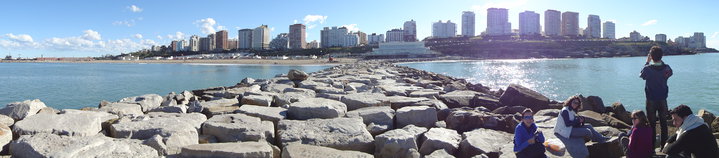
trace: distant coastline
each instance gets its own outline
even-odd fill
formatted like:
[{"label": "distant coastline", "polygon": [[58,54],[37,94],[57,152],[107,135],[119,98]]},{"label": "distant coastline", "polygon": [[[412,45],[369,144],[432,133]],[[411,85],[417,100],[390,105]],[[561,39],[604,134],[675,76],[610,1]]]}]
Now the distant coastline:
[{"label": "distant coastline", "polygon": [[215,59],[207,60],[209,59],[187,60],[100,60],[78,61],[48,61],[26,60],[0,60],[0,63],[140,63],[163,64],[236,64],[277,65],[335,65],[353,63],[359,60],[358,59],[348,58],[337,58],[333,60],[336,62],[329,62],[328,59],[289,59],[285,60],[275,59]]}]

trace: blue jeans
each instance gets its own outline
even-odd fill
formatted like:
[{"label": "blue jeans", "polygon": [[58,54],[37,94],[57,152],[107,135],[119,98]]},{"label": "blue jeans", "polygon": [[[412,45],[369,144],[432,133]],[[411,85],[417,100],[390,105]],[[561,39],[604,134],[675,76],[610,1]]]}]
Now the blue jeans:
[{"label": "blue jeans", "polygon": [[599,133],[590,125],[584,125],[580,127],[576,127],[572,128],[571,134],[570,137],[573,138],[590,138],[592,141],[602,143],[606,142],[608,139],[608,138]]}]

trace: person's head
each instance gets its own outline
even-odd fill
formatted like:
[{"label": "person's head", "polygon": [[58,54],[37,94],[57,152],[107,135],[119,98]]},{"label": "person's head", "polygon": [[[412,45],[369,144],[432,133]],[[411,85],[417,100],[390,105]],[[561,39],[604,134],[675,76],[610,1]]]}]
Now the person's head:
[{"label": "person's head", "polygon": [[534,123],[533,115],[533,111],[530,109],[529,108],[525,109],[522,113],[522,122],[526,125],[524,126],[529,126],[533,123]]},{"label": "person's head", "polygon": [[661,61],[661,60],[663,56],[663,50],[658,46],[654,46],[650,48],[649,54],[650,54],[653,61],[656,62]]},{"label": "person's head", "polygon": [[580,108],[581,104],[581,99],[577,96],[571,96],[564,102],[564,106],[567,107],[567,105],[570,109],[574,110],[578,110]]},{"label": "person's head", "polygon": [[638,110],[633,112],[632,112],[631,116],[632,122],[635,127],[649,127],[650,125],[645,113],[642,111]]},{"label": "person's head", "polygon": [[672,117],[672,122],[675,127],[680,127],[683,123],[684,120],[687,116],[692,115],[692,112],[689,106],[683,104],[676,107],[672,110],[671,109],[670,114]]}]

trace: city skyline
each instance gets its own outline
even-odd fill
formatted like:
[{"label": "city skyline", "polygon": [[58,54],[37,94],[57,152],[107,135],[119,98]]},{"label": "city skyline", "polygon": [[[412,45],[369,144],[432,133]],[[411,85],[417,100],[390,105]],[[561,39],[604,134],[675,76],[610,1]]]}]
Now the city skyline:
[{"label": "city skyline", "polygon": [[[711,7],[719,2],[702,1],[689,4],[671,1],[660,1],[649,3],[616,1],[617,3],[610,2],[543,0],[533,1],[521,0],[499,1],[472,1],[464,0],[441,4],[431,1],[412,1],[408,4],[404,1],[370,1],[358,4],[366,7],[353,7],[349,9],[341,2],[328,2],[312,3],[288,1],[272,2],[265,4],[254,2],[212,1],[213,3],[201,3],[185,1],[170,3],[131,1],[115,1],[98,3],[41,1],[39,5],[37,1],[7,2],[0,7],[0,12],[10,25],[0,26],[0,54],[27,57],[54,56],[97,56],[130,52],[156,45],[170,45],[172,40],[189,40],[192,35],[203,37],[221,30],[227,30],[229,39],[237,39],[239,29],[252,29],[262,25],[267,25],[270,33],[269,37],[274,37],[281,33],[289,33],[289,26],[297,23],[306,24],[306,41],[320,40],[320,31],[323,27],[346,26],[349,31],[361,31],[367,34],[384,34],[393,28],[402,28],[405,21],[416,20],[417,39],[421,40],[431,35],[432,22],[449,20],[461,26],[462,11],[472,11],[476,14],[475,36],[486,30],[487,7],[507,8],[511,29],[519,29],[519,12],[532,11],[540,14],[540,30],[544,31],[544,12],[549,9],[564,12],[570,11],[579,13],[579,27],[587,29],[587,16],[591,14],[601,16],[601,23],[612,20],[616,25],[615,30],[616,38],[629,37],[629,33],[635,30],[643,35],[654,39],[656,34],[665,34],[669,40],[680,36],[689,37],[695,32],[704,32],[708,47],[719,48],[719,28],[717,22],[701,18],[711,14]],[[396,14],[371,11],[389,9],[393,7],[411,8]],[[253,5],[257,7],[232,8],[242,5]],[[462,33],[461,27],[456,27],[456,33]],[[263,10],[266,14],[252,14]]]}]

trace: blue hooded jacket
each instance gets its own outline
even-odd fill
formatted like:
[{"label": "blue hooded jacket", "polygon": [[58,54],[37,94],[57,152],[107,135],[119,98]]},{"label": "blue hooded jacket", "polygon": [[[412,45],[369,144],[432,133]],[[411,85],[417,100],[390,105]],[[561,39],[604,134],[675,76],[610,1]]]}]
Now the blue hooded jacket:
[{"label": "blue hooded jacket", "polygon": [[667,82],[669,78],[674,74],[670,66],[665,64],[659,65],[652,65],[647,62],[641,72],[640,77],[645,80],[645,91],[646,99],[656,101],[666,100],[668,96],[668,89]]},{"label": "blue hooded jacket", "polygon": [[[537,130],[537,126],[533,123],[528,129],[524,124],[525,123],[520,122],[520,124],[516,126],[515,130],[514,141],[514,152],[519,152],[521,151],[530,145],[527,141],[532,137]],[[545,139],[542,133],[539,133],[537,137],[536,136],[536,140],[535,144],[540,142],[540,144],[544,143]],[[526,130],[529,129],[529,131]]]}]

